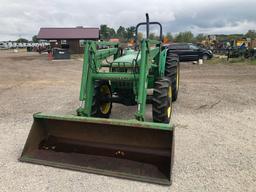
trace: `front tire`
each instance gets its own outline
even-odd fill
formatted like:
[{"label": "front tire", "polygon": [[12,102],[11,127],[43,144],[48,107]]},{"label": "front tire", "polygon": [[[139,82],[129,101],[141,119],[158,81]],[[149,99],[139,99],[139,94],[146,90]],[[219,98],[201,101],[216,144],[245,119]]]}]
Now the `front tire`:
[{"label": "front tire", "polygon": [[168,78],[161,78],[155,82],[154,87],[152,103],[152,109],[153,121],[156,122],[160,123],[164,123],[168,124],[170,122],[172,111],[172,89],[171,84]]},{"label": "front tire", "polygon": [[111,88],[109,82],[107,81],[96,81],[95,83],[93,99],[92,104],[91,115],[92,117],[109,118],[111,113],[112,105],[112,101],[111,103],[110,99],[112,96]]}]

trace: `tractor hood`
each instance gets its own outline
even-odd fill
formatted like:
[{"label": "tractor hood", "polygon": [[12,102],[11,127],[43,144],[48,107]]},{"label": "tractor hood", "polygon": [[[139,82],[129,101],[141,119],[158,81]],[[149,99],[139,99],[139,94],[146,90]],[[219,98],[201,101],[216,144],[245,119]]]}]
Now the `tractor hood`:
[{"label": "tractor hood", "polygon": [[137,57],[137,61],[139,61],[141,57],[140,53],[138,56],[138,51],[135,51],[131,49],[127,50],[125,50],[125,55],[118,58],[113,61],[113,63],[133,63],[134,59],[135,61]]}]

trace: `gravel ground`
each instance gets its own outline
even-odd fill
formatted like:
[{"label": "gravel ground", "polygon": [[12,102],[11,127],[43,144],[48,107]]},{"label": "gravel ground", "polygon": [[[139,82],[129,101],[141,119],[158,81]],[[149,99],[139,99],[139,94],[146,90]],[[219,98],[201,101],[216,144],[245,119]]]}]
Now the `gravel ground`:
[{"label": "gravel ground", "polygon": [[[175,140],[176,138],[175,161],[173,175],[173,185],[169,187],[103,176],[17,162],[22,150],[32,123],[32,114],[40,111],[58,113],[73,113],[79,105],[78,99],[80,85],[82,61],[78,59],[67,61],[48,61],[46,55],[39,55],[35,53],[0,51],[0,175],[0,192],[11,191],[77,191],[119,191],[180,191],[214,191],[228,191],[232,192],[251,191],[256,191],[256,66],[240,64],[227,65],[221,64],[215,64],[193,65],[189,63],[182,64],[181,71],[181,83],[178,101],[174,105],[173,121],[176,125]],[[113,118],[121,118],[132,117],[135,107],[129,107],[127,113],[122,105],[114,105]],[[150,118],[150,105],[146,114]]]}]

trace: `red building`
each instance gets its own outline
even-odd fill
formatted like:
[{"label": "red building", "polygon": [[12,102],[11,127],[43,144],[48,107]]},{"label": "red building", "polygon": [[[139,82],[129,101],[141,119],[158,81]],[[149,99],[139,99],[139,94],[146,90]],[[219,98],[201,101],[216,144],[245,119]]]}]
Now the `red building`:
[{"label": "red building", "polygon": [[83,53],[83,44],[84,40],[98,40],[99,38],[99,28],[90,28],[78,27],[74,28],[40,28],[40,30],[37,36],[38,39],[43,40],[49,40],[52,47],[67,48],[71,54],[74,54]]}]

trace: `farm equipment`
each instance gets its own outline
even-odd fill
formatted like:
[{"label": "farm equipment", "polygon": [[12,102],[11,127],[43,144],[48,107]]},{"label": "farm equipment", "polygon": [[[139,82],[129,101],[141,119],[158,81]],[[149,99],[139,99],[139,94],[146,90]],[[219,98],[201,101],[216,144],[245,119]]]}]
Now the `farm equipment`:
[{"label": "farm equipment", "polygon": [[[179,61],[177,56],[169,52],[167,48],[162,46],[162,25],[157,22],[149,22],[148,14],[146,14],[146,22],[140,23],[136,26],[136,37],[141,26],[146,26],[146,38],[140,41],[136,40],[135,47],[122,53],[118,43],[111,42],[85,41],[84,58],[80,94],[81,107],[77,111],[77,115],[53,115],[41,113],[34,114],[34,121],[20,159],[21,161],[106,175],[167,185],[171,184],[171,172],[173,163],[174,147],[174,127],[171,123],[172,104],[177,98],[179,87]],[[113,119],[107,119],[111,116],[112,102],[128,105],[137,105],[137,111],[134,119],[127,120]],[[157,25],[160,29],[159,41],[149,39],[149,25]],[[152,103],[152,110],[153,122],[145,120],[146,103]],[[153,89],[153,95],[147,95],[148,89]],[[108,61],[111,56],[113,61]]]}]

